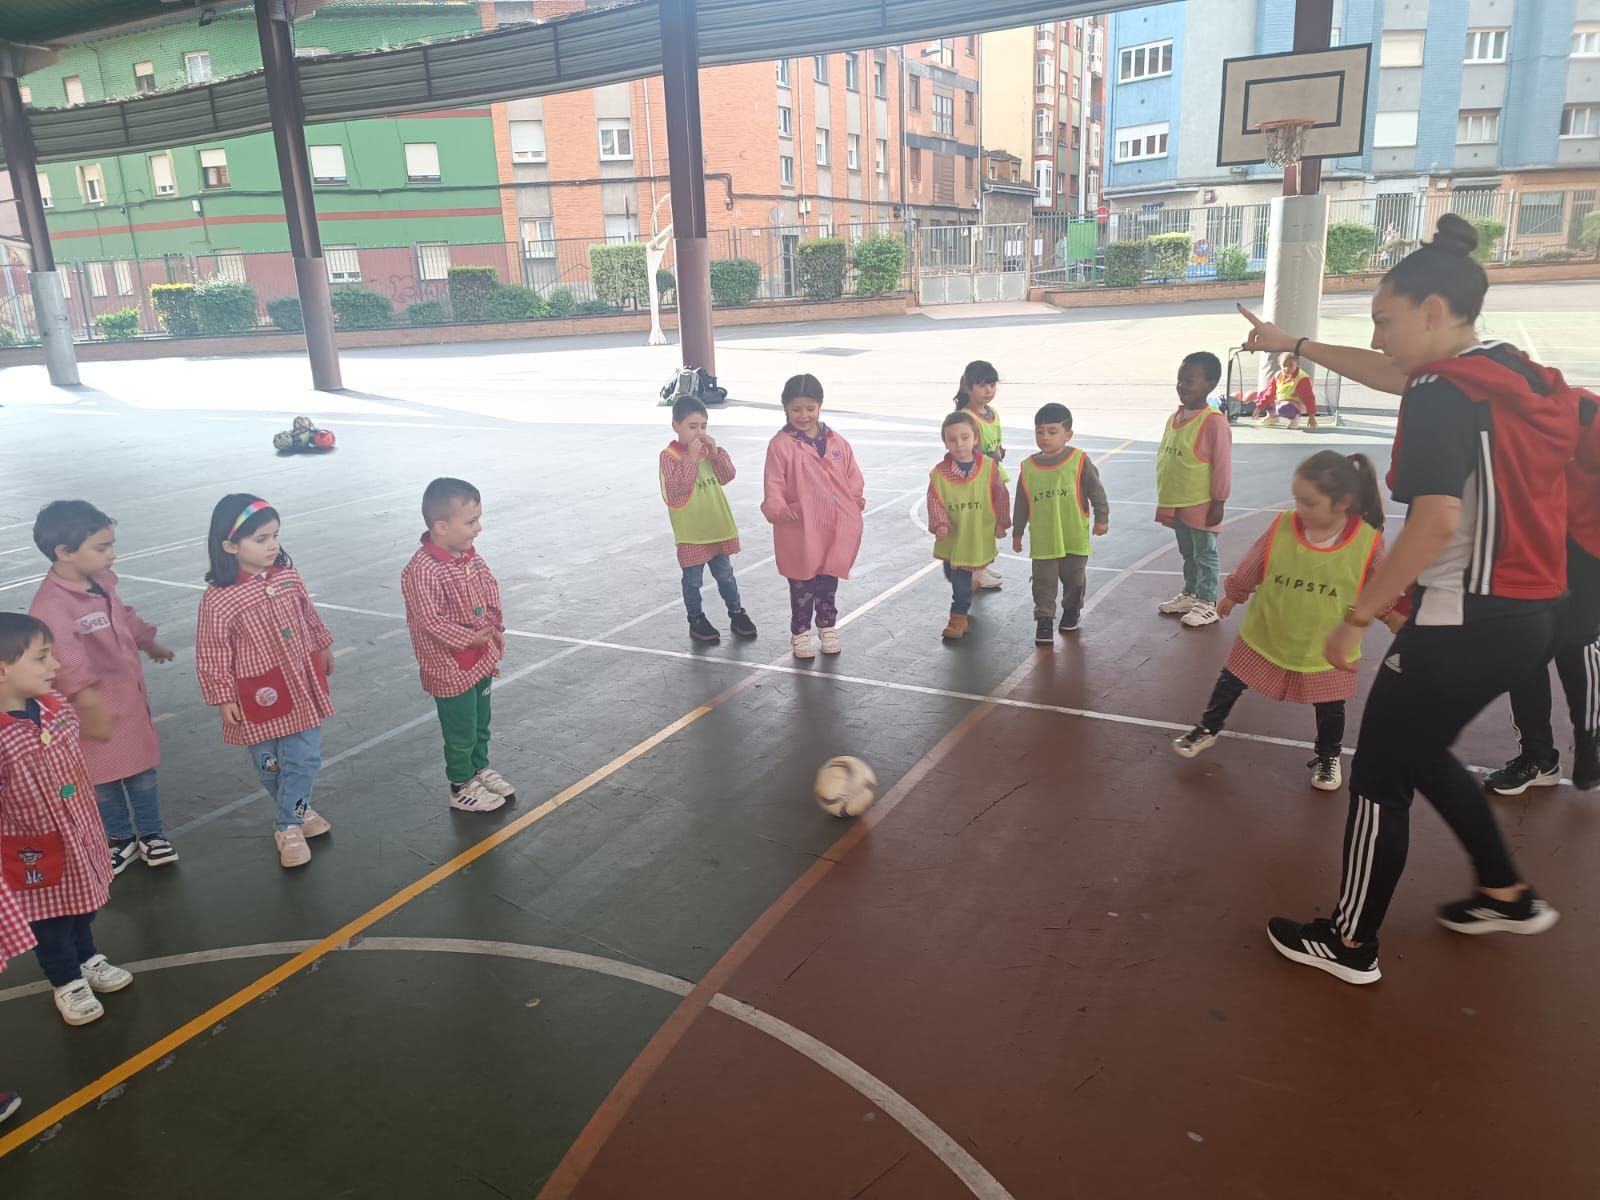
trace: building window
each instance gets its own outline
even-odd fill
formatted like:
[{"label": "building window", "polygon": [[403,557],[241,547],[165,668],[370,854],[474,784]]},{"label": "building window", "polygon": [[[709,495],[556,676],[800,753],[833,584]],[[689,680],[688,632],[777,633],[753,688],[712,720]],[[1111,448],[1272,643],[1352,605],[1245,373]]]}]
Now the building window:
[{"label": "building window", "polygon": [[1053,203],[1054,196],[1053,185],[1053,165],[1047,161],[1035,163],[1035,184],[1037,199],[1040,204],[1048,205]]},{"label": "building window", "polygon": [[1498,141],[1500,110],[1464,110],[1459,114],[1457,142],[1462,144],[1493,143]]},{"label": "building window", "polygon": [[347,182],[347,177],[343,147],[339,145],[311,145],[309,149],[310,166],[314,183],[321,184],[343,184]]},{"label": "building window", "polygon": [[1559,191],[1526,192],[1521,195],[1518,206],[1517,229],[1519,236],[1533,236],[1556,235],[1561,233],[1564,193]]},{"label": "building window", "polygon": [[604,120],[599,123],[599,156],[602,161],[630,160],[634,158],[631,136],[631,121],[626,119],[619,120]]},{"label": "building window", "polygon": [[848,91],[859,91],[859,74],[860,58],[859,53],[853,52],[846,54],[844,58],[845,74],[845,84]]},{"label": "building window", "polygon": [[105,297],[107,293],[107,286],[103,263],[95,261],[87,264],[87,273],[89,281],[90,294],[94,297]]},{"label": "building window", "polygon": [[1121,162],[1166,156],[1168,152],[1169,134],[1169,123],[1163,123],[1134,127],[1118,130],[1116,136],[1116,161]]},{"label": "building window", "polygon": [[828,58],[824,55],[817,55],[813,57],[815,82],[827,84],[829,77]]},{"label": "building window", "polygon": [[1380,49],[1380,67],[1393,68],[1417,67],[1422,65],[1425,40],[1424,31],[1388,31],[1383,34]]},{"label": "building window", "polygon": [[444,242],[418,243],[418,276],[424,280],[442,280],[447,278],[451,264],[450,245]]},{"label": "building window", "polygon": [[330,283],[361,283],[362,275],[357,248],[352,244],[324,246],[325,262]]},{"label": "building window", "polygon": [[847,135],[847,166],[850,171],[860,170],[860,135],[852,133]]},{"label": "building window", "polygon": [[974,57],[976,53],[976,47],[977,39],[975,35],[968,35],[965,40],[965,53],[967,57]]},{"label": "building window", "polygon": [[200,84],[208,82],[213,78],[211,60],[209,52],[187,52],[184,57],[186,79],[189,84]]},{"label": "building window", "polygon": [[527,258],[556,258],[556,249],[552,219],[532,219],[521,221],[521,235],[524,247],[524,253]]},{"label": "building window", "polygon": [[37,174],[37,180],[43,208],[48,209],[53,208],[53,199],[49,176],[44,172],[40,170]]},{"label": "building window", "polygon": [[1040,57],[1036,62],[1036,74],[1035,87],[1040,88],[1047,88],[1056,77],[1055,60],[1051,57]]},{"label": "building window", "polygon": [[1375,117],[1373,145],[1377,148],[1411,147],[1416,145],[1419,118],[1416,111],[1404,112],[1378,112]]},{"label": "building window", "polygon": [[1076,76],[1072,76],[1070,80],[1070,90],[1071,98],[1075,100],[1080,99],[1080,79]]},{"label": "building window", "polygon": [[964,94],[964,120],[966,124],[970,125],[975,123],[975,95],[969,91]]},{"label": "building window", "polygon": [[542,120],[514,120],[509,122],[511,145],[512,163],[530,164],[547,162],[547,156],[544,126]]},{"label": "building window", "polygon": [[1571,41],[1571,57],[1600,57],[1600,23],[1579,23],[1574,28]]},{"label": "building window", "polygon": [[1561,137],[1591,137],[1600,136],[1600,108],[1593,106],[1570,106],[1563,109],[1560,131]]},{"label": "building window", "polygon": [[1173,41],[1166,40],[1157,42],[1122,48],[1119,58],[1119,83],[1172,74],[1173,67]]},{"label": "building window", "polygon": [[922,152],[920,148],[912,147],[908,153],[910,178],[912,183],[920,183],[922,178]]},{"label": "building window", "polygon": [[604,214],[603,219],[605,241],[611,244],[627,244],[637,240],[638,230],[636,219],[632,214]]},{"label": "building window", "polygon": [[877,99],[887,99],[887,63],[879,61],[874,63],[874,94]]},{"label": "building window", "polygon": [[787,106],[779,106],[777,110],[777,118],[778,132],[781,137],[787,138],[792,137],[792,109]]},{"label": "building window", "polygon": [[135,290],[134,285],[133,264],[125,260],[119,260],[114,263],[114,274],[118,296],[132,296]]},{"label": "building window", "polygon": [[885,176],[887,172],[887,162],[888,144],[885,139],[877,139],[875,146],[875,171],[878,176]]},{"label": "building window", "polygon": [[97,163],[78,167],[79,190],[84,203],[88,205],[96,205],[105,203],[105,193],[102,167]]},{"label": "building window", "polygon": [[954,111],[953,94],[934,93],[932,107],[932,127],[935,134],[954,136]]},{"label": "building window", "polygon": [[784,155],[779,158],[780,170],[780,181],[782,186],[789,187],[794,186],[794,161],[792,156]]},{"label": "building window", "polygon": [[974,160],[969,157],[963,157],[963,169],[964,185],[969,189],[973,186],[974,180]]},{"label": "building window", "polygon": [[921,78],[912,74],[908,81],[908,105],[911,110],[921,111]]},{"label": "building window", "polygon": [[220,148],[200,150],[200,161],[202,172],[202,186],[206,189],[222,189],[230,186],[228,164],[225,150]]},{"label": "building window", "polygon": [[404,143],[403,148],[406,173],[408,182],[438,182],[441,178],[440,162],[436,143]]},{"label": "building window", "polygon": [[168,152],[150,156],[148,161],[153,193],[158,196],[173,195],[176,191],[172,159]]},{"label": "building window", "polygon": [[1052,112],[1049,108],[1037,108],[1036,113],[1036,139],[1045,140],[1051,137],[1054,120]]},{"label": "building window", "polygon": [[1464,60],[1467,63],[1502,63],[1506,61],[1507,29],[1474,29],[1467,32]]},{"label": "building window", "polygon": [[828,151],[830,131],[820,127],[816,132],[816,161],[819,166],[827,166],[829,160]]},{"label": "building window", "polygon": [[788,59],[780,59],[775,63],[776,80],[779,86],[790,87],[790,64]]},{"label": "building window", "polygon": [[68,106],[78,106],[85,103],[85,97],[81,77],[75,76],[65,77],[63,81],[65,95]]},{"label": "building window", "polygon": [[243,254],[237,249],[217,251],[215,262],[217,277],[236,283],[248,283]]},{"label": "building window", "polygon": [[133,67],[135,89],[138,94],[149,94],[155,91],[156,87],[153,62],[149,61],[136,62]]}]

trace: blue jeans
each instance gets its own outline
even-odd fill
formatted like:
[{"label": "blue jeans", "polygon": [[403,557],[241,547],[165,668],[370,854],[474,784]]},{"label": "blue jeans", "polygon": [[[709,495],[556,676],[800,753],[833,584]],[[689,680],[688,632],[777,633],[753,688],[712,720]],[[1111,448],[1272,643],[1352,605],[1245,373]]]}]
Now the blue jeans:
[{"label": "blue jeans", "polygon": [[1178,546],[1183,560],[1184,591],[1206,602],[1216,602],[1220,595],[1220,563],[1217,533],[1193,528],[1178,520],[1174,524]]},{"label": "blue jeans", "polygon": [[952,614],[967,614],[971,606],[973,594],[973,570],[954,568],[947,562],[944,566],[945,577],[950,581],[952,588],[952,601],[950,610]]},{"label": "blue jeans", "polygon": [[275,828],[280,831],[304,824],[304,812],[309,808],[312,791],[321,763],[320,726],[305,731],[251,746],[249,752],[262,786],[276,802]]},{"label": "blue jeans", "polygon": [[95,913],[85,913],[39,920],[30,923],[36,942],[36,958],[52,987],[62,987],[81,978],[81,964],[97,954],[91,927]]},{"label": "blue jeans", "polygon": [[151,769],[121,780],[95,785],[99,812],[109,840],[124,842],[137,836],[144,838],[162,836],[164,831],[160,812],[156,768]]},{"label": "blue jeans", "polygon": [[711,573],[730,614],[743,608],[731,560],[727,554],[718,554],[705,564],[682,568],[682,589],[688,617],[693,618],[703,614],[701,595],[705,565],[709,565]]}]

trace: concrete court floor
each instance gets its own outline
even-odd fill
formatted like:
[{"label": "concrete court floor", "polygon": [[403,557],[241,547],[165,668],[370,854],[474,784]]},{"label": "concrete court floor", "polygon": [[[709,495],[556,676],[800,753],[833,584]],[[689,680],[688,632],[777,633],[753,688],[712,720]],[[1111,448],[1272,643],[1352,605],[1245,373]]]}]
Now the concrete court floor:
[{"label": "concrete court floor", "polygon": [[[1592,1030],[1595,885],[1580,848],[1596,836],[1593,805],[1562,790],[1502,810],[1520,855],[1569,919],[1550,938],[1484,946],[1435,931],[1427,907],[1465,883],[1459,854],[1423,807],[1376,997],[1288,968],[1260,944],[1266,914],[1313,911],[1331,899],[1343,805],[1306,790],[1301,748],[1233,739],[1196,764],[1172,758],[1164,742],[1199,709],[1231,633],[1179,631],[1149,611],[1174,585],[1166,533],[1149,524],[1151,446],[1126,445],[1102,465],[1115,512],[1090,584],[1108,588],[1076,642],[1034,652],[1023,563],[1006,563],[1007,588],[981,599],[977,634],[959,649],[938,643],[947,592],[928,562],[916,504],[937,451],[932,419],[837,416],[865,463],[872,510],[858,573],[844,588],[846,655],[793,669],[782,647],[783,590],[755,504],[770,411],[735,406],[713,418],[745,474],[731,492],[746,540],[740,580],[763,635],[755,644],[689,647],[652,474],[661,414],[622,398],[547,420],[537,402],[509,417],[412,402],[343,397],[342,450],[328,460],[275,459],[266,446],[281,399],[236,386],[223,413],[174,388],[185,412],[146,412],[109,387],[67,405],[16,403],[0,415],[0,602],[22,606],[38,568],[26,531],[34,506],[62,492],[57,448],[74,447],[75,487],[120,520],[124,590],[180,656],[147,672],[164,740],[164,804],[184,861],[167,874],[131,870],[100,920],[101,944],[122,961],[181,960],[146,971],[93,1028],[65,1030],[20,962],[0,990],[0,1078],[30,1102],[6,1133],[87,1085],[88,1101],[0,1160],[0,1194],[47,1198],[94,1189],[116,1195],[534,1196],[575,1144],[588,1172],[571,1187],[573,1158],[546,1191],[591,1196],[1054,1196],[1422,1194],[1580,1196],[1600,1183],[1587,1150],[1600,1063]],[[279,870],[244,757],[223,750],[192,683],[192,635],[204,521],[216,495],[256,488],[286,511],[285,539],[324,608],[341,650],[319,804],[337,828],[305,873]],[[398,623],[397,573],[415,541],[420,484],[442,470],[474,477],[487,494],[483,550],[502,578],[514,639],[498,704],[496,765],[518,780],[523,800],[503,817],[464,821],[441,804],[436,734]],[[841,751],[869,758],[889,795],[882,820],[753,944],[741,934],[828,857],[842,829],[807,798],[814,766]],[[1308,440],[1241,430],[1228,561],[1264,526]],[[407,887],[418,894],[335,950],[166,1050],[160,1039]],[[657,1065],[603,1142],[585,1127],[652,1038]],[[1305,714],[1246,699],[1234,728],[1269,739],[1304,739]],[[446,878],[427,872],[568,793],[570,802]],[[709,979],[727,1001],[662,1049],[681,995]],[[1511,745],[1503,714],[1491,713],[1462,740],[1471,762],[1496,764]],[[1307,1140],[1366,1146],[1361,1163],[1300,1177]],[[815,1065],[829,1047],[898,1095],[876,1100]],[[1493,1094],[1518,1099],[1494,1142],[1475,1131]],[[148,1067],[104,1091],[94,1081],[154,1044]],[[958,1182],[952,1143],[994,1184]],[[820,1041],[809,1062],[772,1030]],[[1039,708],[979,705],[998,689]],[[171,381],[205,376],[168,363]]]}]

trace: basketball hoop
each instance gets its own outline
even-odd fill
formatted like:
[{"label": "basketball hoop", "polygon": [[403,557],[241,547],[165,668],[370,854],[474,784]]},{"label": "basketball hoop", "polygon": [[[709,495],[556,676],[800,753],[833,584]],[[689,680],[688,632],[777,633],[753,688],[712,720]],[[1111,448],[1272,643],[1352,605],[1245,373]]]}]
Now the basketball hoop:
[{"label": "basketball hoop", "polygon": [[1295,167],[1300,161],[1304,151],[1306,132],[1317,122],[1312,118],[1291,118],[1259,122],[1256,127],[1265,139],[1264,160],[1267,165],[1282,168]]}]

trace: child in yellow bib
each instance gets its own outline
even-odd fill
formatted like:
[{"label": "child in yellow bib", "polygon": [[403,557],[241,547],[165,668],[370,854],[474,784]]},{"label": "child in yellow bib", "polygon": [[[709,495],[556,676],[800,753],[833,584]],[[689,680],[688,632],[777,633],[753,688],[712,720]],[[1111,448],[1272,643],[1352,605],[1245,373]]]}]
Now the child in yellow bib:
[{"label": "child in yellow bib", "polygon": [[[969,413],[975,420],[980,436],[979,452],[995,461],[998,471],[998,479],[1003,483],[1009,483],[1011,478],[1002,464],[1006,456],[1001,420],[993,404],[999,385],[998,371],[991,363],[983,360],[974,360],[965,367],[954,398],[955,411]],[[974,586],[979,589],[999,589],[1003,581],[1000,573],[991,566],[974,573]]]},{"label": "child in yellow bib", "polygon": [[1294,510],[1280,513],[1225,582],[1226,595],[1218,607],[1222,616],[1248,600],[1248,613],[1199,724],[1173,742],[1176,752],[1192,758],[1214,744],[1236,702],[1247,689],[1274,699],[1314,705],[1316,717],[1315,757],[1310,763],[1314,788],[1331,792],[1341,785],[1340,760],[1345,722],[1345,704],[1356,692],[1356,672],[1332,668],[1322,654],[1327,631],[1338,623],[1382,560],[1384,512],[1374,465],[1366,456],[1323,451],[1300,463],[1293,480]]},{"label": "child in yellow bib", "polygon": [[1221,376],[1221,363],[1212,353],[1200,351],[1183,358],[1176,383],[1181,408],[1167,421],[1156,457],[1157,508],[1155,520],[1173,529],[1183,561],[1184,591],[1159,605],[1160,613],[1181,616],[1185,627],[1199,627],[1216,623],[1220,568],[1217,541],[1223,518],[1224,505],[1231,488],[1231,432],[1225,415],[1209,407],[1208,398]]},{"label": "child in yellow bib", "polygon": [[1021,553],[1024,531],[1028,531],[1032,563],[1036,645],[1053,645],[1052,628],[1058,579],[1064,591],[1060,633],[1078,630],[1086,587],[1086,574],[1091,535],[1102,536],[1109,530],[1109,505],[1096,468],[1083,451],[1069,446],[1073,433],[1072,413],[1065,405],[1050,402],[1038,410],[1035,419],[1035,437],[1040,452],[1022,461],[1012,523],[1013,550]]},{"label": "child in yellow bib", "polygon": [[951,614],[942,635],[948,640],[959,640],[967,631],[975,574],[994,561],[998,553],[998,540],[1010,525],[1009,495],[993,459],[981,453],[978,424],[970,413],[957,411],[947,416],[940,431],[948,454],[931,472],[927,499],[929,531],[935,536],[934,557],[943,561],[945,574],[952,584]]},{"label": "child in yellow bib", "polygon": [[675,439],[661,452],[658,471],[662,496],[667,505],[682,575],[682,589],[691,637],[697,641],[718,642],[721,634],[705,617],[700,596],[707,564],[727,607],[732,631],[739,637],[754,638],[758,632],[742,605],[730,557],[740,551],[737,528],[723,487],[736,476],[730,457],[707,432],[708,414],[705,405],[695,397],[680,397],[672,408]]}]

